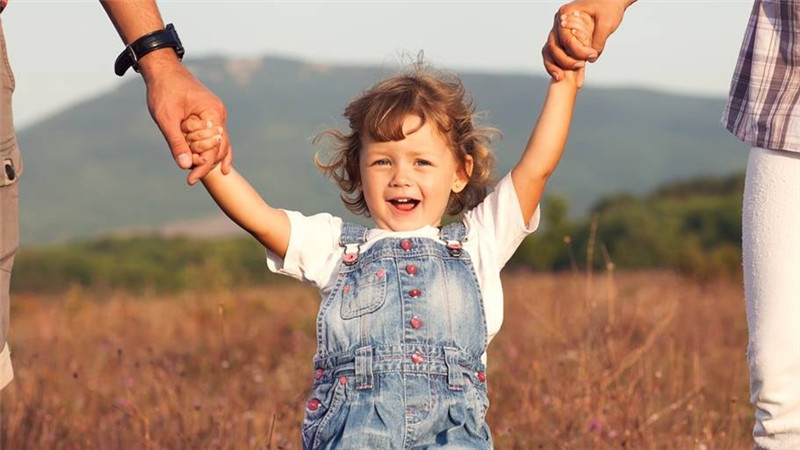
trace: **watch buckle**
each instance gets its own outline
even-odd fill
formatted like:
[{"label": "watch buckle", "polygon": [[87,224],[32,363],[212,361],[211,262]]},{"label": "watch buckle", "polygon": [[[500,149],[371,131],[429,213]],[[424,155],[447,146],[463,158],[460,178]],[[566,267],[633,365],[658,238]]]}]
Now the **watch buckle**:
[{"label": "watch buckle", "polygon": [[133,49],[130,45],[127,45],[125,50],[128,54],[131,61],[131,68],[137,73],[139,73],[139,69],[138,60],[137,56]]}]

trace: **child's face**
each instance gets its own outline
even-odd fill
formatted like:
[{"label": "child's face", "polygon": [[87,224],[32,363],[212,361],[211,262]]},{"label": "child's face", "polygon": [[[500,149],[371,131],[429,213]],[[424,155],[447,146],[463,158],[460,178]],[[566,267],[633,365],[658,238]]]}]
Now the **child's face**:
[{"label": "child's face", "polygon": [[467,167],[461,168],[444,138],[430,121],[418,129],[420,118],[416,116],[407,116],[403,124],[405,138],[399,141],[377,142],[368,137],[363,138],[359,162],[363,194],[370,213],[378,228],[396,231],[414,230],[427,225],[438,226],[445,212],[451,191],[459,192],[465,188],[473,160],[468,156]]}]

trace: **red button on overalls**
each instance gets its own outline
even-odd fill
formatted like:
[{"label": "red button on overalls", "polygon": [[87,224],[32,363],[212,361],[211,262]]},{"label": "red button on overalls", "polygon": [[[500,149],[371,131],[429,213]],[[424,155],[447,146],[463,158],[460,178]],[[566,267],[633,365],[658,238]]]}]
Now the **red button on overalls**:
[{"label": "red button on overalls", "polygon": [[417,274],[418,272],[418,268],[416,265],[412,264],[408,264],[405,269],[408,274],[412,275],[412,276]]},{"label": "red button on overalls", "polygon": [[484,382],[486,381],[486,377],[485,373],[481,371],[482,372],[478,372],[477,375],[478,380],[483,383]]},{"label": "red button on overalls", "polygon": [[422,326],[422,320],[418,317],[414,316],[410,321],[411,328],[418,329]]},{"label": "red button on overalls", "polygon": [[408,251],[413,247],[412,242],[409,240],[403,240],[400,242],[400,246],[403,250]]},{"label": "red button on overalls", "polygon": [[320,407],[321,403],[318,399],[314,398],[310,400],[309,401],[307,406],[309,410],[314,411],[315,411]]},{"label": "red button on overalls", "polygon": [[413,298],[419,297],[421,295],[421,291],[417,289],[416,289],[409,291],[409,295]]},{"label": "red button on overalls", "polygon": [[411,355],[411,359],[414,364],[421,364],[424,360],[423,356],[420,352],[416,352]]}]

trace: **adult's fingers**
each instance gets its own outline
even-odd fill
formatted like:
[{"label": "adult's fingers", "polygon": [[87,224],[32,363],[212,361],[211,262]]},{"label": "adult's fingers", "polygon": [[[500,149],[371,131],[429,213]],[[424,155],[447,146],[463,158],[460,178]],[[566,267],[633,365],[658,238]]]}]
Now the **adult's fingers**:
[{"label": "adult's fingers", "polygon": [[166,116],[156,117],[156,122],[164,137],[169,147],[174,159],[180,168],[185,169],[189,169],[192,165],[191,151],[180,128],[180,123],[179,119]]},{"label": "adult's fingers", "polygon": [[543,63],[547,72],[551,77],[555,81],[560,81],[563,77],[563,71],[554,61],[548,45],[549,44],[545,44],[542,49],[541,54],[542,52]]},{"label": "adult's fingers", "polygon": [[[562,38],[556,35],[563,29],[558,25],[558,29],[550,33],[546,46],[552,61],[562,69],[567,70],[571,70],[585,66],[585,61],[578,59],[572,57],[566,53],[557,40],[557,39],[561,40]],[[568,33],[563,39],[567,39],[567,35],[573,41],[578,41],[575,37]]]}]

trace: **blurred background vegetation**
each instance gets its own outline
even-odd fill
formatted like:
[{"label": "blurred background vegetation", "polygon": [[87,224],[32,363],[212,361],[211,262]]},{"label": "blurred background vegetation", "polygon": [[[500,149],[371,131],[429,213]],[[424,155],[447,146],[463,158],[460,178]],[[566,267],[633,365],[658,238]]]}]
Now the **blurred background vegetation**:
[{"label": "blurred background vegetation", "polygon": [[739,277],[741,262],[741,212],[744,175],[734,175],[726,177],[704,177],[664,185],[643,196],[622,194],[602,199],[594,206],[590,217],[570,221],[567,216],[568,205],[564,199],[557,197],[545,198],[542,220],[548,227],[526,239],[512,260],[512,264],[527,265],[540,270],[556,270],[585,268],[590,265],[599,268],[613,263],[615,267],[626,269],[667,268],[676,270],[686,275],[703,279],[720,276]]},{"label": "blurred background vegetation", "polygon": [[[741,202],[743,174],[724,177],[703,177],[664,185],[643,196],[621,194],[604,198],[597,202],[585,218],[569,219],[567,200],[556,196],[547,197],[543,202],[542,228],[526,240],[509,263],[512,267],[528,267],[539,271],[601,269],[611,263],[619,269],[640,269],[663,268],[676,270],[688,276],[704,279],[720,276],[738,278],[741,264]],[[19,292],[58,292],[73,286],[126,290],[134,292],[153,291],[163,293],[201,289],[255,286],[280,282],[278,277],[266,271],[264,249],[250,237],[233,237],[209,239],[146,235],[122,237],[105,237],[70,243],[24,248],[17,257],[12,290]]]}]

